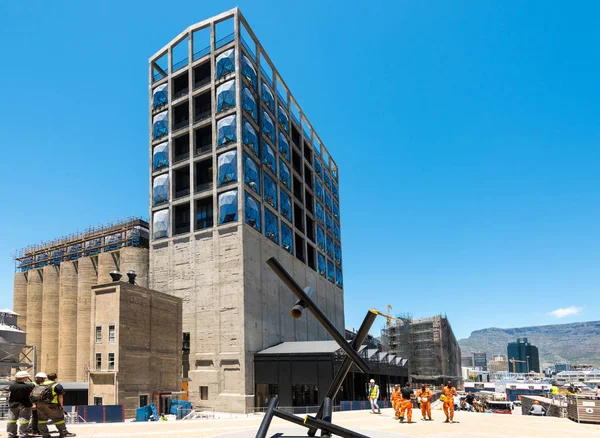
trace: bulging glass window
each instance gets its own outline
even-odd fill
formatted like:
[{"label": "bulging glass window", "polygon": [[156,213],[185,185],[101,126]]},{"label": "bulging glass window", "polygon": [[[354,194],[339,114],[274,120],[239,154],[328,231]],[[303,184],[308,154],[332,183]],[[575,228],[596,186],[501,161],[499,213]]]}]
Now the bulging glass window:
[{"label": "bulging glass window", "polygon": [[282,189],[280,189],[280,211],[283,217],[287,219],[291,224],[292,221],[292,211],[291,200],[287,193]]},{"label": "bulging glass window", "polygon": [[333,223],[331,215],[327,213],[326,216],[326,228],[328,232],[332,233],[333,231]]},{"label": "bulging glass window", "polygon": [[327,260],[327,279],[332,283],[336,282],[335,281],[335,271],[334,264],[329,260]]},{"label": "bulging glass window", "polygon": [[219,55],[216,59],[216,79],[219,79],[227,75],[235,72],[235,49],[231,49],[226,51]]},{"label": "bulging glass window", "polygon": [[331,195],[328,193],[330,192],[325,191],[325,206],[327,210],[332,211],[332,202]]},{"label": "bulging glass window", "polygon": [[244,180],[245,184],[253,190],[260,195],[260,173],[258,166],[254,161],[248,154],[244,154]]},{"label": "bulging glass window", "polygon": [[169,178],[168,173],[164,175],[160,175],[154,178],[153,185],[153,201],[154,205],[169,201]]},{"label": "bulging glass window", "polygon": [[277,186],[273,179],[269,177],[265,172],[264,175],[264,200],[270,205],[277,210]]},{"label": "bulging glass window", "polygon": [[285,158],[289,163],[290,160],[290,150],[289,143],[282,131],[278,131],[278,139],[279,151]]},{"label": "bulging glass window", "polygon": [[157,170],[169,165],[169,153],[168,142],[164,142],[154,147],[153,152],[153,170]]},{"label": "bulging glass window", "polygon": [[331,179],[328,171],[325,170],[324,173],[324,177],[323,175],[325,187],[331,190]]},{"label": "bulging glass window", "polygon": [[219,205],[219,222],[220,224],[237,221],[238,209],[238,197],[237,190],[232,190],[223,193],[219,195],[218,199]]},{"label": "bulging glass window", "polygon": [[291,190],[291,180],[289,168],[287,167],[281,159],[279,159],[279,175],[280,181],[289,189],[287,190]]},{"label": "bulging glass window", "polygon": [[324,198],[324,192],[323,187],[320,181],[315,177],[314,181],[315,183],[315,193],[319,199],[320,198],[322,201]]},{"label": "bulging glass window", "polygon": [[333,258],[334,258],[333,240],[332,239],[328,234],[326,237],[326,252],[328,257]]},{"label": "bulging glass window", "polygon": [[337,268],[336,269],[336,286],[340,287],[338,288],[343,288],[343,280],[342,273],[341,269]]},{"label": "bulging glass window", "polygon": [[275,129],[271,118],[264,109],[262,115],[262,121],[261,128],[263,133],[274,143],[275,143]]},{"label": "bulging glass window", "polygon": [[321,178],[323,178],[323,172],[322,167],[319,160],[316,155],[315,155],[313,159],[313,162],[316,175],[317,175]]},{"label": "bulging glass window", "polygon": [[156,239],[166,237],[168,237],[169,227],[169,209],[164,209],[166,210],[161,210],[154,213],[153,220],[153,238]]},{"label": "bulging glass window", "polygon": [[333,216],[337,219],[339,219],[339,204],[337,202],[333,202]]},{"label": "bulging glass window", "polygon": [[218,156],[218,185],[220,186],[232,182],[237,181],[237,150],[226,152]]},{"label": "bulging glass window", "polygon": [[253,151],[258,158],[259,155],[259,148],[258,139],[255,131],[251,124],[246,120],[244,120],[242,129],[243,139],[243,143]]},{"label": "bulging glass window", "polygon": [[256,122],[258,122],[258,114],[257,107],[254,96],[250,90],[244,85],[242,93],[242,108],[251,115],[252,119]]},{"label": "bulging glass window", "polygon": [[217,89],[217,112],[225,111],[236,107],[235,86],[235,80],[231,80],[220,85]]},{"label": "bulging glass window", "polygon": [[236,115],[231,115],[222,119],[218,120],[217,124],[218,136],[218,146],[223,146],[237,140],[236,133]]},{"label": "bulging glass window", "polygon": [[323,251],[325,251],[325,234],[323,229],[319,226],[317,226],[317,247]]},{"label": "bulging glass window", "polygon": [[338,224],[336,223],[334,223],[334,237],[339,241],[341,241],[340,230],[340,228]]},{"label": "bulging glass window", "polygon": [[267,207],[264,210],[265,234],[265,236],[274,242],[274,243],[279,244],[278,219],[276,215],[271,212]]},{"label": "bulging glass window", "polygon": [[334,255],[335,263],[339,265],[341,265],[341,249],[339,245],[335,243],[334,248]]},{"label": "bulging glass window", "polygon": [[247,80],[251,83],[254,90],[258,89],[257,88],[257,76],[256,71],[251,61],[244,55],[242,55],[242,73]]},{"label": "bulging glass window", "polygon": [[324,211],[322,205],[318,202],[316,202],[316,204],[315,213],[317,222],[324,224],[325,220],[324,215]]},{"label": "bulging glass window", "polygon": [[273,94],[269,87],[263,82],[261,82],[261,101],[269,108],[271,112],[274,112],[274,99]]},{"label": "bulging glass window", "polygon": [[324,256],[324,255],[319,252],[318,255],[318,271],[321,276],[326,277],[326,260]]},{"label": "bulging glass window", "polygon": [[278,118],[278,122],[279,126],[285,130],[287,132],[289,132],[289,119],[287,115],[285,110],[283,109],[281,105],[278,105],[278,115],[277,113]]},{"label": "bulging glass window", "polygon": [[169,134],[168,133],[168,111],[163,111],[153,117],[153,139],[157,139]]},{"label": "bulging glass window", "polygon": [[339,201],[339,193],[338,188],[336,184],[332,183],[332,193],[334,198]]},{"label": "bulging glass window", "polygon": [[168,104],[168,86],[166,83],[155,88],[153,92],[153,109],[158,109]]},{"label": "bulging glass window", "polygon": [[250,195],[247,193],[245,193],[245,222],[249,225],[255,229],[260,232],[261,230],[261,216],[259,203]]},{"label": "bulging glass window", "polygon": [[292,230],[286,225],[282,222],[281,225],[282,247],[291,254],[293,254],[293,239]]},{"label": "bulging glass window", "polygon": [[263,162],[266,167],[276,175],[277,173],[276,164],[276,160],[275,155],[272,149],[264,139],[262,142],[263,158]]}]

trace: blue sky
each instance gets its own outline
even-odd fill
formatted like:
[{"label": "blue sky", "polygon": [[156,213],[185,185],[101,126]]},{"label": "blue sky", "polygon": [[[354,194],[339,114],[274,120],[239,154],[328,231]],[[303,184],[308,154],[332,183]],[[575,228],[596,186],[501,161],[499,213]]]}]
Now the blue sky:
[{"label": "blue sky", "polygon": [[[239,5],[314,127],[339,165],[347,327],[358,327],[367,308],[392,305],[395,312],[410,312],[416,317],[446,312],[458,337],[468,336],[471,330],[492,326],[507,327],[600,319],[600,64],[598,60],[600,7],[596,2],[476,1],[434,2],[227,1],[49,2],[39,1],[0,3],[3,62],[0,68],[3,172],[0,227],[0,307],[12,307],[13,250],[128,215],[147,215],[147,59],[188,25]],[[548,312],[574,306],[562,319]]]}]

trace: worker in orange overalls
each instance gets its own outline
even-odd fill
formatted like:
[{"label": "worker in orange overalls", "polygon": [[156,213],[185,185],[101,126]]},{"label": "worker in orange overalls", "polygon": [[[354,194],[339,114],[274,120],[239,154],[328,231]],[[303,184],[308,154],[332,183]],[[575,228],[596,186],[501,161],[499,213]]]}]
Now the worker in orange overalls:
[{"label": "worker in orange overalls", "polygon": [[443,410],[446,416],[445,423],[452,423],[454,415],[454,396],[458,396],[456,390],[452,385],[452,381],[448,381],[447,385],[443,389],[443,393],[445,398],[443,406]]},{"label": "worker in orange overalls", "polygon": [[400,413],[402,398],[402,397],[399,384],[395,384],[392,392],[391,397],[392,406],[395,412],[395,419],[399,419],[400,417]]},{"label": "worker in orange overalls", "polygon": [[404,414],[406,410],[408,423],[412,423],[412,409],[413,405],[412,403],[413,391],[410,387],[410,383],[408,381],[401,390],[402,398],[400,414],[400,422],[403,423],[404,421]]},{"label": "worker in orange overalls", "polygon": [[433,395],[430,389],[428,389],[426,385],[423,383],[421,389],[417,393],[417,397],[420,402],[421,411],[423,420],[426,420],[426,415],[430,421],[432,420],[431,413],[431,399]]}]

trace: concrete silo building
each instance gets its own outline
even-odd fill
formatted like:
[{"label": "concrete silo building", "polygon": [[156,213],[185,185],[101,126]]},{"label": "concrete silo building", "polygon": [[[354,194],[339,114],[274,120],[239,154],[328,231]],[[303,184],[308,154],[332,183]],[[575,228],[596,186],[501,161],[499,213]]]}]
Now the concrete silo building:
[{"label": "concrete silo building", "polygon": [[342,262],[338,168],[238,8],[188,27],[149,59],[150,238],[150,288],[183,298],[183,329],[188,363],[184,363],[184,379],[188,380],[189,397],[195,406],[243,413],[255,407],[254,353],[285,341],[316,341],[330,338],[311,315],[293,321],[288,314],[295,298],[268,268],[265,261],[274,255],[300,283],[312,287],[314,300],[342,333],[344,329]]}]

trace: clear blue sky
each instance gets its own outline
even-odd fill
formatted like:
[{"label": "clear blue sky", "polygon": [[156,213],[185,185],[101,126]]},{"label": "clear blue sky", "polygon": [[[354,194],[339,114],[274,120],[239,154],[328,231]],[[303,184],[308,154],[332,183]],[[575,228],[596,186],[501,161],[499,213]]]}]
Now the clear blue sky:
[{"label": "clear blue sky", "polygon": [[[497,1],[416,2],[412,1],[271,1],[209,2],[39,1],[0,3],[1,88],[2,212],[0,216],[0,307],[12,307],[13,250],[23,246],[128,215],[147,215],[147,97],[147,59],[187,26],[238,4],[340,167],[346,315],[346,326],[357,328],[367,308],[392,304],[395,312],[410,312],[417,317],[446,312],[458,337],[468,336],[471,330],[492,326],[506,327],[600,319],[600,60],[600,6],[597,2]],[[578,314],[559,319],[547,312],[574,305]]]}]

